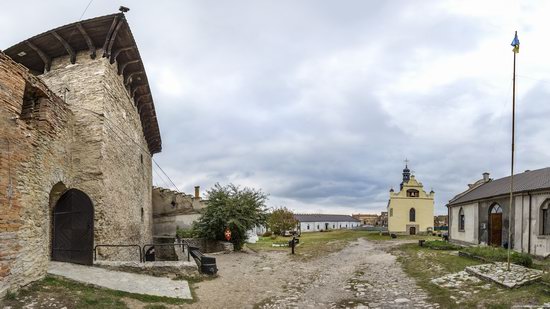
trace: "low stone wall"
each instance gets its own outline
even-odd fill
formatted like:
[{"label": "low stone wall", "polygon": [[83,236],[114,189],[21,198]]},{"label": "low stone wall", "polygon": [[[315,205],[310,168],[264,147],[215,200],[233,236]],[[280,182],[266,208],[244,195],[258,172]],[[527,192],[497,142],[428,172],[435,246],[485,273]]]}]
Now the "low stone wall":
[{"label": "low stone wall", "polygon": [[143,262],[119,261],[95,261],[94,266],[112,270],[136,273],[162,277],[167,277],[174,278],[179,277],[192,278],[200,276],[197,265],[194,261],[165,261]]},{"label": "low stone wall", "polygon": [[198,247],[200,251],[204,253],[225,252],[233,252],[234,248],[233,244],[229,242],[210,240],[202,238],[186,238],[182,240],[185,240],[191,246]]}]

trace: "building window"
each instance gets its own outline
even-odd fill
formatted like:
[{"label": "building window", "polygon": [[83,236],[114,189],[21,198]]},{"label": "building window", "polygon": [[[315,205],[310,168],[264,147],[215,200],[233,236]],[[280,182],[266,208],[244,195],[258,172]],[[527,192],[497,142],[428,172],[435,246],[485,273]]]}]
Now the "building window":
[{"label": "building window", "polygon": [[415,222],[416,217],[415,213],[415,209],[413,208],[411,208],[409,212],[409,221],[411,222]]},{"label": "building window", "polygon": [[333,229],[335,228],[335,224],[332,225]]},{"label": "building window", "polygon": [[309,230],[310,229],[310,225],[308,224],[307,226],[307,230]]},{"label": "building window", "polygon": [[141,208],[141,222],[144,222],[144,208]]},{"label": "building window", "polygon": [[465,218],[463,208],[461,207],[459,211],[459,215],[458,217],[459,221],[459,225],[458,227],[459,231],[464,231],[465,227]]},{"label": "building window", "polygon": [[540,227],[541,233],[539,234],[544,235],[550,235],[550,202],[544,204],[541,208],[540,215],[540,221],[541,229]]},{"label": "building window", "polygon": [[390,217],[393,216],[393,208],[390,208]]},{"label": "building window", "polygon": [[419,191],[414,189],[411,189],[407,190],[407,197],[419,197]]},{"label": "building window", "polygon": [[317,229],[319,230],[319,225],[317,225]]}]

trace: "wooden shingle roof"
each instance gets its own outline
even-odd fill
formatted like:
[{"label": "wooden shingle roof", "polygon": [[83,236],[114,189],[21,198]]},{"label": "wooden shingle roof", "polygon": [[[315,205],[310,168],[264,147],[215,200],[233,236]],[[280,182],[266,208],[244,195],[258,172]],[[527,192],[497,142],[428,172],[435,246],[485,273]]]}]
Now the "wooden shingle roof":
[{"label": "wooden shingle roof", "polygon": [[161,139],[153,100],[144,67],[137,46],[123,12],[81,21],[59,27],[37,35],[4,50],[5,54],[26,67],[34,74],[38,75],[50,70],[51,60],[68,54],[72,63],[76,62],[76,53],[80,51],[88,51],[91,58],[106,57],[118,66],[118,74],[123,76],[125,85],[137,108],[139,113],[144,135],[151,155],[161,151]]}]

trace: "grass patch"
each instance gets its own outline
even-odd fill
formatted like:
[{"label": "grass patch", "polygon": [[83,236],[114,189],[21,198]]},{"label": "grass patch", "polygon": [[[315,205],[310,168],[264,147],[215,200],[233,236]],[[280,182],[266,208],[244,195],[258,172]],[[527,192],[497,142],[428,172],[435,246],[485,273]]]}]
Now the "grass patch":
[{"label": "grass patch", "polygon": [[20,290],[16,296],[11,298],[5,298],[2,305],[14,308],[20,308],[24,303],[20,301],[25,298],[25,302],[35,302],[47,306],[47,304],[56,304],[57,307],[80,308],[128,308],[122,298],[131,298],[152,306],[157,306],[149,308],[164,308],[159,304],[150,304],[153,303],[159,303],[181,305],[195,302],[192,300],[184,300],[172,298],[137,294],[100,288],[56,277],[48,276],[42,280],[34,283]]},{"label": "grass patch", "polygon": [[[488,261],[495,262],[507,262],[507,250],[503,248],[498,247],[482,246],[477,246],[475,247],[468,247],[461,250],[461,251],[475,256],[480,257]],[[525,253],[523,253],[512,251],[510,254],[510,259],[512,263],[525,266],[526,267],[530,267],[533,265],[533,261],[532,257]]]},{"label": "grass patch", "polygon": [[426,241],[423,245],[431,249],[438,250],[458,250],[462,248],[463,247],[445,241],[439,240],[435,240],[431,241]]},{"label": "grass patch", "polygon": [[[377,231],[356,230],[346,229],[330,230],[330,232],[314,232],[302,233],[300,240],[300,244],[296,249],[296,257],[303,259],[310,259],[326,255],[343,249],[349,242],[357,240],[359,238],[365,238],[370,240],[379,241],[412,240],[418,240],[422,239],[429,240],[439,239],[437,237],[424,235],[404,235],[394,239],[387,235],[382,235]],[[292,238],[279,236],[275,237],[272,236],[268,237],[259,237],[259,240],[254,244],[245,244],[248,248],[254,251],[279,251],[290,252],[290,247],[273,247],[272,243],[286,243]]]},{"label": "grass patch", "polygon": [[[456,255],[449,251],[441,250],[433,250],[413,244],[406,244],[392,250],[393,254],[397,256],[405,272],[416,280],[417,284],[427,292],[431,301],[439,303],[441,308],[510,308],[514,305],[539,305],[550,301],[550,294],[545,286],[540,283],[536,283],[515,289],[506,289],[495,284],[484,281],[478,284],[470,284],[459,289],[444,288],[431,283],[432,279],[445,275],[462,271],[465,267],[484,263],[480,261]],[[461,295],[460,291],[470,293],[466,295]],[[486,290],[480,286],[487,286]]]}]

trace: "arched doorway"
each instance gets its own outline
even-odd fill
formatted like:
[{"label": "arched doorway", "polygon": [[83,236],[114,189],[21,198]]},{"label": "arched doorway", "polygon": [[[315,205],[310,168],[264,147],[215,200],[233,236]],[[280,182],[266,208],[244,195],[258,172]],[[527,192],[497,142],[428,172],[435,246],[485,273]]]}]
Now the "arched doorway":
[{"label": "arched doorway", "polygon": [[412,226],[410,227],[409,228],[409,235],[416,235],[416,227]]},{"label": "arched doorway", "polygon": [[493,246],[502,246],[502,209],[500,205],[495,203],[490,207],[489,212],[489,244]]},{"label": "arched doorway", "polygon": [[91,200],[84,192],[74,189],[70,189],[59,198],[53,211],[53,221],[52,260],[79,264],[92,265],[93,261],[93,206]]}]

